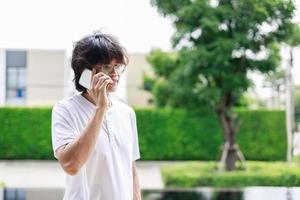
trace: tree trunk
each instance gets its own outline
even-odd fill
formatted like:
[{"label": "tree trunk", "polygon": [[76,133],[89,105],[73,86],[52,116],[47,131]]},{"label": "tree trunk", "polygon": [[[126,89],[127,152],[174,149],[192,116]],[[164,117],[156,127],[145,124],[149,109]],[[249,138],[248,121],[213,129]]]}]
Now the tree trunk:
[{"label": "tree trunk", "polygon": [[236,165],[235,165],[237,160],[241,161],[242,168],[243,166],[244,162],[244,157],[238,146],[235,142],[235,137],[239,129],[240,124],[238,123],[237,122],[236,116],[231,111],[232,100],[231,99],[231,95],[229,92],[228,96],[225,97],[225,101],[219,106],[217,110],[217,114],[221,124],[223,131],[224,135],[225,143],[222,148],[221,161],[220,159],[219,170],[222,171],[232,171],[236,169]]},{"label": "tree trunk", "polygon": [[236,150],[234,147],[235,143],[235,131],[234,131],[232,126],[233,124],[232,119],[230,116],[226,116],[226,115],[225,111],[223,111],[219,113],[219,118],[221,122],[221,126],[222,125],[225,137],[225,144],[223,147],[222,159],[224,159],[220,161],[224,162],[225,159],[225,170],[227,171],[231,171],[235,169],[235,163],[237,159],[237,155]]}]

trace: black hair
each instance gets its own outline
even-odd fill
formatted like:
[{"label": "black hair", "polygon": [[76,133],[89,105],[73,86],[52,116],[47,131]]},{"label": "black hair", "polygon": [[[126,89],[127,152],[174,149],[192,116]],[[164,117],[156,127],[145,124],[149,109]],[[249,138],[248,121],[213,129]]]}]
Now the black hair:
[{"label": "black hair", "polygon": [[72,53],[71,62],[71,66],[74,72],[74,80],[75,88],[79,91],[85,92],[87,88],[85,88],[79,84],[79,81],[81,74],[85,68],[92,70],[92,68],[99,64],[110,64],[114,60],[119,64],[127,65],[129,61],[127,53],[125,47],[121,46],[117,39],[113,36],[109,34],[105,34],[100,32],[95,32],[95,33],[87,36],[83,38],[74,44],[74,48]]}]

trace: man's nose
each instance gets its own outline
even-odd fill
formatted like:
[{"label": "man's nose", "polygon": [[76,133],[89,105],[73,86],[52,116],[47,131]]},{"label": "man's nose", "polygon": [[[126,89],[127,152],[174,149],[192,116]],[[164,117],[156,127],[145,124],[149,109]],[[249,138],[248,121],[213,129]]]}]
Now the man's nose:
[{"label": "man's nose", "polygon": [[118,75],[117,71],[115,67],[112,67],[112,69],[110,73],[110,75],[116,75],[114,76]]}]

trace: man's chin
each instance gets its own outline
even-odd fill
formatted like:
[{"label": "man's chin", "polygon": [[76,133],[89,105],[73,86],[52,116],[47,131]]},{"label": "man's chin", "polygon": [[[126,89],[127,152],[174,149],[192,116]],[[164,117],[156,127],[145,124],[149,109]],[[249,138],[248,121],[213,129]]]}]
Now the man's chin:
[{"label": "man's chin", "polygon": [[107,92],[111,93],[116,91],[117,89],[117,87],[108,87],[107,90]]}]

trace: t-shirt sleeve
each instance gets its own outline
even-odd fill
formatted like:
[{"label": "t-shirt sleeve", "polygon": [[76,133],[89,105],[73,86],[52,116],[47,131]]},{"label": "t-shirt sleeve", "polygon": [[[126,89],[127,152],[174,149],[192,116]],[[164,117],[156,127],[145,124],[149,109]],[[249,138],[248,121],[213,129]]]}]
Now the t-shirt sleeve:
[{"label": "t-shirt sleeve", "polygon": [[133,152],[132,150],[133,156],[132,154],[133,161],[140,159],[139,145],[138,140],[138,134],[137,127],[136,116],[134,110],[132,110],[131,118],[132,120],[131,119],[131,124],[133,136]]},{"label": "t-shirt sleeve", "polygon": [[55,152],[58,148],[64,145],[69,143],[74,140],[75,136],[74,126],[72,126],[72,123],[70,115],[67,109],[63,104],[59,103],[58,103],[53,107],[52,112],[51,129],[52,141],[52,145],[54,153],[54,157],[57,158],[57,156]]}]

